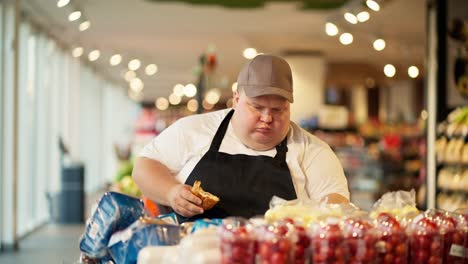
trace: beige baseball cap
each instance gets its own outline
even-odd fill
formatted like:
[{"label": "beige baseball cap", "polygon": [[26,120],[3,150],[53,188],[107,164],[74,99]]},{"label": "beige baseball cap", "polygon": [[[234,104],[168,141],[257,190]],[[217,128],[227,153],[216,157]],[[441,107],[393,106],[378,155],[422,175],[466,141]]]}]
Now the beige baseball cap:
[{"label": "beige baseball cap", "polygon": [[255,97],[263,95],[277,95],[283,97],[292,103],[294,101],[293,96],[293,85],[291,68],[285,60],[279,57],[271,55],[261,54],[263,55],[258,55],[246,64],[239,73],[237,81],[238,87],[243,89],[248,97]]}]

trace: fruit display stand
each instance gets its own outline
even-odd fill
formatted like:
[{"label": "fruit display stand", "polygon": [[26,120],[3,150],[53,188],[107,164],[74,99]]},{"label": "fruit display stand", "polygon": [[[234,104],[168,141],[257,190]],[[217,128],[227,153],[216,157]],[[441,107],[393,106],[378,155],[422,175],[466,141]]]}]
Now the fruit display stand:
[{"label": "fruit display stand", "polygon": [[438,138],[436,142],[437,168],[437,205],[439,208],[451,211],[460,208],[468,208],[468,107],[464,107],[457,109],[450,113],[446,120],[439,125],[438,130]]}]

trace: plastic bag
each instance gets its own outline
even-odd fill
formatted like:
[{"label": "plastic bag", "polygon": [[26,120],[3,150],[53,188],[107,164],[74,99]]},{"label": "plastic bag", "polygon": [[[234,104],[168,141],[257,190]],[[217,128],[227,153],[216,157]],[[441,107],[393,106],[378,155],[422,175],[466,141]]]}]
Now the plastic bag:
[{"label": "plastic bag", "polygon": [[132,264],[136,263],[139,251],[146,246],[166,246],[177,245],[180,241],[180,226],[168,224],[160,219],[140,218],[126,229],[113,234],[109,242],[108,247],[109,252],[116,264]]},{"label": "plastic bag", "polygon": [[398,191],[385,193],[373,206],[370,216],[375,219],[379,213],[384,212],[390,213],[392,215],[399,221],[406,217],[413,216],[419,213],[418,209],[416,207],[416,200],[414,188],[410,191]]},{"label": "plastic bag", "polygon": [[101,197],[95,210],[91,217],[87,221],[86,229],[80,240],[80,250],[89,257],[99,259],[109,259],[107,248],[108,243],[111,236],[114,232],[124,229],[141,217],[145,215],[145,209],[142,201],[136,198],[119,193],[113,192],[107,192]]}]

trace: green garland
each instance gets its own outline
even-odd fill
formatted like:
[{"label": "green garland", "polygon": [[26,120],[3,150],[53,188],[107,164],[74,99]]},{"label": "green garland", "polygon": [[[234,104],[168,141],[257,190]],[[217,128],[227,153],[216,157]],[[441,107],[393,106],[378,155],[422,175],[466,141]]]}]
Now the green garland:
[{"label": "green garland", "polygon": [[231,0],[146,0],[153,2],[182,2],[191,4],[196,5],[215,5],[222,6],[228,8],[236,8],[249,9],[263,7],[266,3],[271,2],[302,2],[302,6],[301,9],[309,10],[314,9],[332,9],[340,7],[350,0],[235,0],[237,1]]}]

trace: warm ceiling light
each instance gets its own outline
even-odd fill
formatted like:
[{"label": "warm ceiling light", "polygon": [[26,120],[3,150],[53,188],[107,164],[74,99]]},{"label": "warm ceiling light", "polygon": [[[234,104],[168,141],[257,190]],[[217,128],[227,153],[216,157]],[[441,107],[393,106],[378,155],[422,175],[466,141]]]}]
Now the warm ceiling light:
[{"label": "warm ceiling light", "polygon": [[173,89],[173,93],[178,96],[180,97],[184,96],[184,87],[185,89],[184,85],[180,84],[176,84]]},{"label": "warm ceiling light", "polygon": [[80,22],[79,29],[80,31],[84,31],[88,29],[89,29],[89,28],[91,24],[89,20],[87,20],[85,21],[81,23]]},{"label": "warm ceiling light", "polygon": [[386,42],[382,39],[376,39],[373,43],[373,45],[374,49],[378,51],[382,51],[386,46]]},{"label": "warm ceiling light", "polygon": [[70,21],[73,21],[78,20],[81,16],[81,12],[79,11],[74,11],[76,12],[71,12],[73,13],[69,14],[68,20]]},{"label": "warm ceiling light", "polygon": [[130,82],[130,88],[136,92],[141,92],[139,91],[143,90],[144,86],[143,81],[142,83],[141,79],[137,78],[133,78]]},{"label": "warm ceiling light", "polygon": [[126,72],[124,76],[124,79],[128,82],[132,81],[135,77],[136,79],[136,73],[133,71],[130,70]]},{"label": "warm ceiling light", "polygon": [[203,100],[202,105],[205,110],[209,110],[213,109],[214,105],[209,103],[205,100]]},{"label": "warm ceiling light", "polygon": [[82,55],[84,51],[82,47],[77,47],[73,49],[72,52],[72,56],[76,58],[82,56]]},{"label": "warm ceiling light", "polygon": [[366,3],[366,4],[370,9],[374,11],[378,11],[380,10],[380,6],[376,1],[372,0],[367,0]]},{"label": "warm ceiling light", "polygon": [[138,59],[135,59],[131,60],[128,64],[128,68],[131,70],[135,71],[139,69],[141,65],[141,63]]},{"label": "warm ceiling light", "polygon": [[237,91],[238,85],[238,84],[239,83],[235,82],[233,83],[231,88],[233,92]]},{"label": "warm ceiling light", "polygon": [[340,35],[339,40],[343,45],[348,45],[352,43],[353,42],[353,38],[352,34],[348,33],[344,33]]},{"label": "warm ceiling light", "polygon": [[147,65],[145,69],[145,73],[150,76],[150,75],[154,75],[158,70],[158,69],[157,65],[153,64],[148,64],[150,65]]},{"label": "warm ceiling light", "polygon": [[195,85],[193,84],[187,84],[184,88],[184,92],[185,96],[190,97],[192,97],[196,95],[197,91],[197,89]]},{"label": "warm ceiling light", "polygon": [[334,24],[330,22],[327,22],[325,26],[325,30],[327,35],[332,36],[333,36],[337,35],[339,31],[337,26]]},{"label": "warm ceiling light", "polygon": [[169,102],[166,98],[162,97],[160,97],[156,100],[155,105],[157,109],[162,111],[166,110],[169,106]]},{"label": "warm ceiling light", "polygon": [[116,54],[112,55],[109,61],[109,63],[113,66],[119,65],[120,64],[122,60],[122,56],[119,54]]},{"label": "warm ceiling light", "polygon": [[182,98],[179,96],[173,93],[169,96],[169,102],[173,105],[177,105],[181,102]]},{"label": "warm ceiling light", "polygon": [[387,77],[391,77],[390,78],[395,76],[396,72],[396,71],[395,67],[391,64],[388,64],[384,66],[384,73]]},{"label": "warm ceiling light", "polygon": [[257,50],[254,48],[248,48],[243,51],[243,56],[247,59],[253,59],[256,55],[257,57]]},{"label": "warm ceiling light", "polygon": [[132,100],[137,101],[142,101],[143,97],[143,95],[144,95],[142,91],[138,92],[133,91],[132,89],[128,89],[128,95]]},{"label": "warm ceiling light", "polygon": [[100,55],[100,51],[98,50],[95,50],[91,51],[88,55],[88,59],[91,61],[97,61],[95,60],[99,59]]},{"label": "warm ceiling light", "polygon": [[357,20],[360,22],[366,22],[368,19],[369,21],[370,15],[367,11],[363,11],[357,14]]},{"label": "warm ceiling light", "polygon": [[67,6],[65,5],[69,4],[70,0],[60,0],[58,1],[57,2],[57,7],[61,8],[62,7]]},{"label": "warm ceiling light", "polygon": [[210,104],[214,105],[218,102],[220,98],[220,94],[219,90],[215,89],[211,89],[206,95],[205,100]]},{"label": "warm ceiling light", "polygon": [[357,17],[353,14],[348,12],[344,14],[344,16],[345,20],[352,24],[357,24],[358,22]]},{"label": "warm ceiling light", "polygon": [[198,104],[197,100],[193,99],[192,99],[187,102],[187,109],[192,112],[196,112],[198,108]]},{"label": "warm ceiling light", "polygon": [[419,69],[415,66],[410,66],[408,69],[408,74],[411,78],[415,78],[418,77],[419,73]]}]

